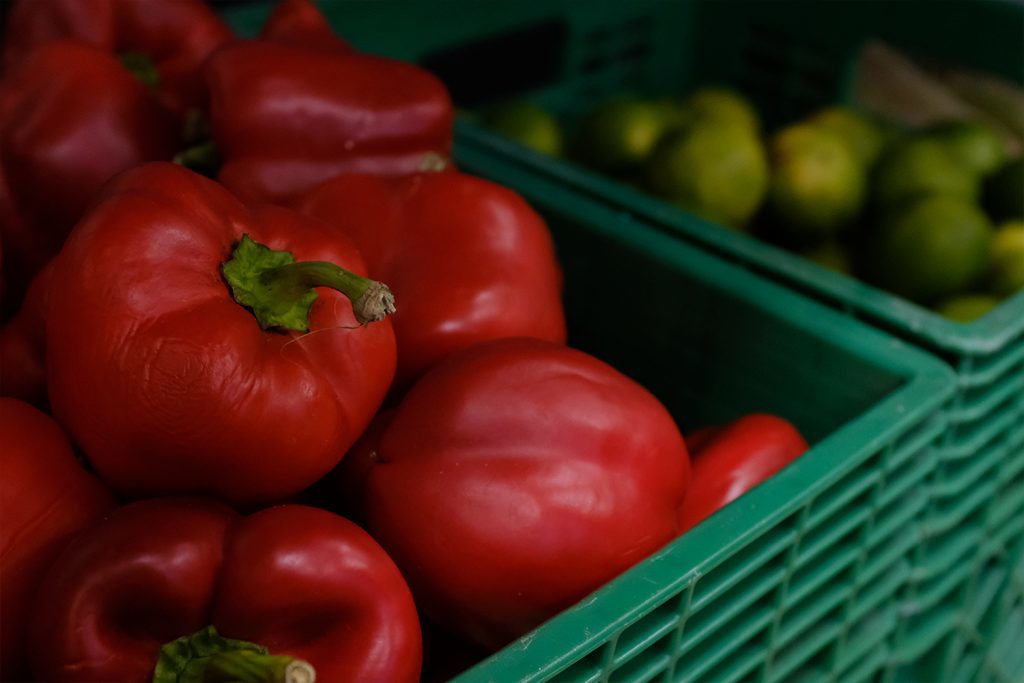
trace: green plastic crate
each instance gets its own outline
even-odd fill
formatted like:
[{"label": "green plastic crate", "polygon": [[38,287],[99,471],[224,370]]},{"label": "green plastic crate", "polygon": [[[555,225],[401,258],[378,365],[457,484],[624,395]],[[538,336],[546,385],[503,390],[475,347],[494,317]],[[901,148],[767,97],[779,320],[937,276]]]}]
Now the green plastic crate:
[{"label": "green plastic crate", "polygon": [[[456,159],[469,169],[487,167],[487,175],[516,189],[541,212],[553,230],[566,277],[566,302],[572,344],[608,360],[653,390],[686,429],[752,411],[772,411],[792,419],[810,438],[815,448],[777,476],[582,603],[465,674],[460,681],[791,681],[799,673],[809,680],[868,681],[902,662],[898,647],[921,534],[918,524],[929,504],[928,488],[949,423],[943,407],[956,388],[951,370],[926,354],[653,228],[623,212],[590,200],[559,183],[459,146]],[[614,286],[602,285],[614,273]]]},{"label": "green plastic crate", "polygon": [[[1024,83],[1024,3],[988,0],[933,2],[746,1],[670,2],[658,0],[584,2],[579,0],[460,2],[321,2],[335,26],[359,48],[421,63],[444,74],[459,105],[474,106],[510,96],[529,96],[571,120],[603,98],[619,92],[684,93],[703,83],[731,83],[753,98],[769,127],[791,121],[818,107],[846,98],[855,57],[867,38],[878,37],[911,53],[989,71]],[[1012,545],[1024,538],[1024,451],[1016,428],[1024,421],[1024,292],[974,324],[959,325],[873,287],[824,270],[788,252],[700,220],[667,203],[572,164],[540,155],[463,121],[457,127],[464,167],[487,176],[499,160],[529,175],[544,176],[844,312],[890,332],[941,357],[957,371],[958,391],[947,407],[949,423],[940,452],[927,473],[927,504],[921,513],[910,581],[903,596],[897,643],[887,678],[923,676],[925,681],[962,679],[963,663],[956,661],[965,648],[977,653],[978,666],[997,656],[998,628],[976,631],[970,612],[993,561],[1008,573]],[[266,9],[254,7],[235,13],[235,26],[253,32]],[[993,674],[1002,683],[1020,682]],[[936,674],[934,661],[946,663]]]},{"label": "green plastic crate", "polygon": [[[1018,294],[973,325],[956,325],[920,306],[821,268],[797,256],[694,217],[627,186],[576,166],[544,157],[466,122],[459,128],[462,142],[484,153],[468,170],[489,175],[490,159],[508,159],[583,191],[595,200],[617,207],[731,260],[935,353],[957,371],[959,389],[948,407],[950,424],[940,457],[930,475],[930,502],[923,519],[925,538],[916,551],[910,585],[906,590],[893,665],[886,678],[925,681],[964,680],[965,665],[956,659],[964,650],[962,634],[970,628],[969,604],[993,558],[1008,558],[1007,545],[1024,538],[1024,450],[1013,442],[1013,427],[1024,422],[1024,293]],[[920,3],[843,3],[846,16],[828,23],[826,1],[800,20],[781,3],[744,4],[720,2],[700,5],[689,18],[696,36],[729,36],[730,58],[723,58],[723,43],[696,39],[689,59],[662,73],[651,50],[648,59],[656,78],[669,74],[687,87],[702,82],[731,82],[755,97],[770,124],[789,121],[827,102],[842,101],[872,11],[889,12],[885,37],[899,46],[1002,73],[1022,81],[1024,6],[989,2],[933,4],[928,11],[931,33],[923,34],[919,25],[902,23],[900,10],[923,13]],[[537,92],[535,96],[570,119],[610,92],[638,82],[639,74],[608,76],[609,80],[594,87],[589,75],[583,85],[570,80]],[[999,641],[1024,641],[1020,624],[1005,621],[971,639],[972,649],[994,648],[978,659],[990,664]],[[964,41],[964,26],[971,26],[971,35],[985,36],[987,51]],[[989,674],[1000,683],[1020,683],[1021,678],[998,677],[1007,667],[988,666]],[[662,22],[647,23],[654,37],[662,32]],[[767,68],[760,63],[768,54],[777,57]],[[658,83],[648,92],[666,92]],[[936,671],[934,660],[945,666]]]},{"label": "green plastic crate", "polygon": [[[867,681],[893,663],[904,596],[909,587],[918,537],[915,523],[928,503],[927,485],[947,424],[942,407],[954,391],[953,373],[937,360],[884,335],[552,182],[510,168],[493,174],[518,189],[550,224],[564,269],[571,343],[611,362],[654,391],[686,430],[753,411],[776,412],[794,421],[813,443],[813,449],[781,473],[587,599],[458,678],[464,683],[491,681],[792,681],[798,673],[810,680]],[[473,152],[459,149],[459,160],[473,166]]]}]

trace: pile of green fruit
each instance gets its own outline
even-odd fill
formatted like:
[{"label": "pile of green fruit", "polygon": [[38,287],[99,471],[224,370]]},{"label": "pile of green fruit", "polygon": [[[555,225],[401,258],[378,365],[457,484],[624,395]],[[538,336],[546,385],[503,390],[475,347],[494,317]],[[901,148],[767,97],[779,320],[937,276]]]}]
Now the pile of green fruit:
[{"label": "pile of green fruit", "polygon": [[519,102],[484,113],[483,125],[546,154],[565,156],[645,190],[713,222],[755,235],[800,253],[823,266],[859,278],[940,312],[950,319],[969,323],[1024,287],[1024,158],[1010,159],[1003,139],[984,124],[972,121],[952,121],[920,130],[905,131],[846,107],[831,107],[765,136],[757,112],[739,93],[723,88],[704,88],[683,99],[618,98],[593,108],[572,126],[574,134],[567,137],[555,116],[535,104]]}]

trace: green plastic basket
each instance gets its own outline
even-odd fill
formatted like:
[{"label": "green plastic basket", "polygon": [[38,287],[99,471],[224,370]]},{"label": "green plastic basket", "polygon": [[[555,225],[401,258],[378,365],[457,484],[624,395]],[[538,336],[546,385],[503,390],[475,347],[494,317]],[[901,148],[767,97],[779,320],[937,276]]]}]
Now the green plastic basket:
[{"label": "green plastic basket", "polygon": [[[993,565],[1008,573],[1012,546],[1024,537],[1024,449],[1014,428],[1024,422],[1024,293],[1018,294],[976,323],[960,325],[883,291],[823,269],[795,255],[689,215],[678,208],[582,168],[532,152],[464,121],[459,130],[463,145],[481,151],[469,170],[488,175],[492,159],[507,159],[538,175],[545,175],[796,290],[909,341],[941,357],[957,371],[959,390],[948,407],[950,424],[940,456],[929,476],[929,504],[922,517],[922,535],[902,613],[894,665],[886,677],[926,681],[965,680],[975,660],[960,661],[970,649],[996,682],[1017,683],[1024,679],[996,660],[1014,654],[996,647],[1003,638],[1024,642],[1019,622],[988,621],[980,632],[971,622],[974,603],[987,597],[980,589]],[[690,14],[676,18],[662,2],[619,9],[630,14],[596,27],[589,23],[593,17],[570,2],[565,8],[573,55],[589,49],[597,34],[609,46],[604,62],[594,56],[566,61],[566,78],[533,91],[533,96],[570,119],[602,98],[627,88],[655,93],[683,92],[701,83],[730,82],[754,98],[769,125],[790,121],[822,105],[845,99],[856,54],[868,37],[877,36],[915,53],[985,69],[1024,83],[1024,5],[1003,2],[885,3],[763,3],[714,2],[684,5]],[[644,25],[654,46],[629,73],[617,73],[624,65],[607,54],[632,54],[627,46]],[[666,26],[684,26],[689,26],[668,43]],[[609,64],[593,73],[573,65]],[[928,16],[927,31],[922,30],[921,16]]]},{"label": "green plastic basket", "polygon": [[[812,680],[867,681],[892,664],[918,537],[915,523],[927,505],[927,481],[947,425],[942,407],[954,390],[952,371],[921,352],[584,197],[567,188],[510,167],[494,174],[521,192],[551,225],[565,273],[565,298],[572,344],[604,358],[653,390],[686,430],[752,411],[774,412],[792,419],[811,440],[813,449],[778,475],[584,601],[461,676],[459,681],[791,681],[798,672]],[[460,149],[460,160],[473,165],[473,152]]]},{"label": "green plastic basket", "polygon": [[[922,529],[918,525],[929,505],[928,487],[948,424],[942,407],[953,393],[952,372],[936,360],[892,338],[682,242],[629,216],[511,163],[486,159],[489,176],[520,191],[545,217],[553,231],[566,274],[566,301],[572,344],[605,358],[653,389],[686,429],[752,411],[776,412],[791,418],[812,440],[815,448],[780,474],[585,601],[464,675],[462,681],[792,681],[798,672],[812,680],[867,681],[902,662],[898,647]],[[474,169],[486,160],[474,148],[458,148],[457,159]],[[609,273],[615,273],[615,287],[602,286]]]}]

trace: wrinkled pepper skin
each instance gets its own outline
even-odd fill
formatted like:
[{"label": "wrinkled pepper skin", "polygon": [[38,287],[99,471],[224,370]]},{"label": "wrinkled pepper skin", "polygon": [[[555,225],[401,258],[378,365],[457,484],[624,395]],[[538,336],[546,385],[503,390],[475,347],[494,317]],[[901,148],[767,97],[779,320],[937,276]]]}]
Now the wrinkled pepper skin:
[{"label": "wrinkled pepper skin", "polygon": [[692,464],[692,479],[689,491],[679,511],[679,531],[683,533],[773,475],[808,450],[809,445],[793,425],[780,417],[764,414],[751,414],[725,425],[701,429],[686,437]]},{"label": "wrinkled pepper skin", "polygon": [[[399,351],[396,385],[404,387],[452,352],[482,340],[525,335],[564,344],[566,329],[561,297],[561,273],[550,234],[541,217],[514,192],[482,179],[453,171],[392,178],[361,174],[342,175],[317,187],[301,199],[295,208],[328,223],[352,239],[364,257],[371,275],[390,284],[400,307],[393,319]],[[439,291],[449,292],[447,297],[436,296]]]},{"label": "wrinkled pepper skin", "polygon": [[422,657],[422,642],[417,612],[410,592],[394,563],[371,537],[354,524],[330,512],[297,505],[277,506],[243,517],[222,503],[204,499],[168,498],[137,502],[114,511],[108,518],[77,537],[44,580],[31,628],[30,653],[35,677],[55,683],[106,681],[141,683],[151,681],[160,646],[212,623],[222,635],[264,645],[273,654],[300,657],[315,666],[318,681],[414,682],[418,678]]},{"label": "wrinkled pepper skin", "polygon": [[48,406],[46,387],[45,356],[45,317],[52,267],[52,261],[37,274],[30,286],[20,309],[0,330],[0,395],[19,399],[40,408]]},{"label": "wrinkled pepper skin", "polygon": [[363,172],[390,175],[417,172],[428,155],[450,156],[454,109],[446,89],[437,78],[417,66],[381,57],[353,53],[341,40],[335,44],[310,25],[309,14],[316,10],[305,4],[306,18],[291,26],[286,20],[300,3],[289,3],[266,29],[269,40],[236,42],[217,51],[204,68],[211,98],[210,121],[213,139],[223,162],[217,178],[244,201],[282,203],[341,173]]},{"label": "wrinkled pepper skin", "polygon": [[25,403],[9,398],[0,399],[0,521],[0,681],[23,681],[28,678],[27,625],[42,576],[73,536],[96,521],[114,506],[114,497],[95,477],[87,473],[76,459],[66,436],[53,419]]},{"label": "wrinkled pepper skin", "polygon": [[[448,629],[487,648],[498,648],[563,610],[676,537],[676,514],[690,478],[686,446],[671,416],[653,395],[608,365],[577,350],[535,339],[516,338],[484,342],[456,353],[432,369],[406,394],[379,438],[366,479],[366,515],[368,528],[402,569],[424,614]],[[341,467],[366,468],[346,458]]]},{"label": "wrinkled pepper skin", "polygon": [[89,215],[74,229],[54,268],[47,322],[47,365],[49,394],[55,416],[67,427],[103,479],[116,490],[133,497],[175,493],[210,493],[236,504],[255,504],[283,498],[304,489],[330,471],[368,424],[389,389],[396,362],[394,334],[389,320],[359,325],[349,299],[333,289],[319,288],[309,316],[309,333],[262,329],[250,310],[236,302],[220,270],[245,232],[272,249],[290,251],[298,261],[328,261],[360,274],[366,271],[353,244],[328,226],[287,209],[263,205],[250,210],[213,181],[171,164],[148,164],[122,174],[107,187]]},{"label": "wrinkled pepper skin", "polygon": [[[231,39],[231,31],[205,1],[198,0],[17,0],[8,15],[3,58],[8,73],[31,55],[33,51],[49,42],[66,39],[80,41],[105,52],[113,58],[130,52],[144,56],[152,62],[159,76],[155,91],[161,103],[179,113],[190,107],[201,107],[205,100],[201,68],[207,57],[218,47]],[[92,96],[102,96],[103,90],[94,90]]]},{"label": "wrinkled pepper skin", "polygon": [[[35,274],[59,249],[65,238],[104,183],[119,172],[149,160],[171,159],[178,145],[178,121],[115,57],[85,43],[57,40],[36,50],[0,83],[0,164],[7,191],[6,208],[0,214],[0,228],[5,250],[5,275],[10,285],[21,292]],[[25,5],[47,7],[47,1]]]}]

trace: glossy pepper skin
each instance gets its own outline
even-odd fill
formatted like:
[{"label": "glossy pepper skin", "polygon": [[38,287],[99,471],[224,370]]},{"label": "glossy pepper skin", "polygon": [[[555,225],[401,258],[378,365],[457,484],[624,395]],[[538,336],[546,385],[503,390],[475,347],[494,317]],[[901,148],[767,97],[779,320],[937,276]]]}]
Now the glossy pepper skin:
[{"label": "glossy pepper skin", "polygon": [[205,71],[211,98],[210,121],[213,139],[223,162],[217,178],[244,201],[284,202],[341,173],[362,172],[391,175],[417,172],[428,155],[449,156],[451,148],[453,110],[449,96],[441,81],[417,66],[381,57],[357,54],[339,41],[337,49],[330,49],[329,36],[299,31],[281,21],[268,27],[269,40],[236,42],[219,50],[207,63]]},{"label": "glossy pepper skin", "polygon": [[[689,482],[688,453],[673,419],[653,395],[603,362],[574,349],[535,339],[513,338],[484,342],[454,354],[426,374],[402,399],[373,449],[373,464],[365,474],[367,526],[404,572],[425,615],[467,639],[492,649],[504,645],[579,600],[676,536],[676,514]],[[346,457],[343,468],[368,469]]]},{"label": "glossy pepper skin", "polygon": [[[327,223],[352,239],[363,254],[371,274],[389,284],[401,305],[393,319],[399,351],[396,385],[404,387],[449,354],[479,341],[512,336],[525,336],[565,343],[566,329],[561,299],[561,274],[548,228],[540,217],[516,193],[480,178],[452,171],[426,173],[394,178],[360,174],[344,174],[313,189],[296,204],[296,208]],[[438,291],[449,292],[448,297],[435,296]]]},{"label": "glossy pepper skin", "polygon": [[113,496],[95,477],[87,473],[76,459],[66,436],[53,419],[25,403],[9,398],[0,399],[0,536],[0,681],[22,681],[28,679],[27,623],[33,610],[37,589],[44,573],[75,534],[92,524],[114,506]]},{"label": "glossy pepper skin", "polygon": [[[59,250],[63,240],[105,182],[121,171],[150,160],[171,159],[178,145],[178,121],[115,57],[95,47],[75,41],[55,41],[34,51],[0,83],[0,171],[7,190],[0,216],[0,228],[5,250],[5,276],[12,287],[22,290],[38,270]],[[47,7],[46,1],[26,5]]]},{"label": "glossy pepper skin", "polygon": [[169,498],[137,502],[114,511],[108,518],[76,538],[44,580],[31,629],[30,649],[33,672],[39,680],[66,683],[86,681],[150,682],[161,645],[213,624],[222,635],[264,645],[272,654],[297,656],[315,666],[318,681],[414,682],[418,677],[423,652],[417,612],[407,585],[389,557],[369,535],[351,522],[326,511],[297,505],[277,506],[243,517],[222,503],[203,499]]},{"label": "glossy pepper skin", "polygon": [[789,422],[779,417],[765,414],[751,414],[725,425],[700,429],[686,438],[692,464],[692,480],[689,492],[679,510],[679,531],[683,533],[773,475],[808,450],[809,446],[796,428]]},{"label": "glossy pepper skin", "polygon": [[323,224],[284,208],[265,206],[249,210],[215,182],[172,164],[149,164],[127,172],[108,185],[95,207],[71,235],[54,268],[47,322],[47,365],[49,396],[56,416],[71,432],[103,479],[129,497],[174,493],[210,493],[239,505],[275,500],[298,492],[327,473],[366,427],[390,387],[395,365],[394,333],[388,320],[360,326],[349,300],[337,291],[318,287],[309,318],[309,333],[262,328],[250,310],[236,301],[221,271],[244,234],[272,249],[290,252],[299,261],[328,261],[362,274],[365,266],[352,243]]},{"label": "glossy pepper skin", "polygon": [[[35,49],[50,42],[69,39],[90,45],[114,58],[127,54],[141,55],[153,63],[158,77],[154,90],[161,103],[179,113],[190,107],[201,107],[205,100],[201,68],[206,58],[218,47],[231,39],[231,31],[205,1],[198,0],[19,0],[13,4],[8,17],[3,57],[6,71],[10,71],[30,56]],[[102,90],[95,90],[93,96],[101,96]]]},{"label": "glossy pepper skin", "polygon": [[51,262],[37,274],[29,288],[20,309],[0,330],[0,395],[19,399],[40,408],[48,406],[46,387],[45,356],[45,317],[52,266]]}]

